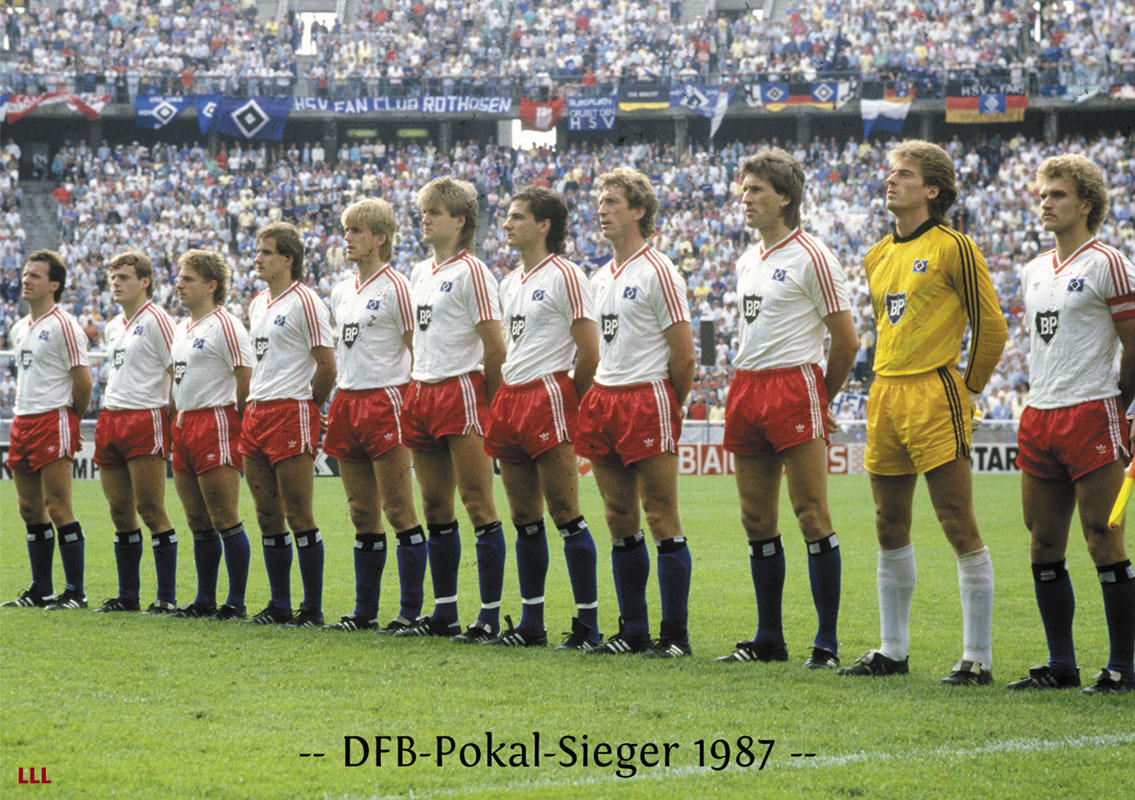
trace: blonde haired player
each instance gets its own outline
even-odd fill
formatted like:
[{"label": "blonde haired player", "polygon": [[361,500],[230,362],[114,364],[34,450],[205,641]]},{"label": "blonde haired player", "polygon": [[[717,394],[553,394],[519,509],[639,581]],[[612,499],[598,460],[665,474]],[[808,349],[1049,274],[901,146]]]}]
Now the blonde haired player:
[{"label": "blonde haired player", "polygon": [[1124,412],[1135,396],[1135,266],[1121,252],[1098,241],[1094,236],[1108,210],[1108,193],[1101,170],[1081,154],[1047,158],[1037,172],[1042,227],[1055,236],[1055,247],[1022,266],[1020,277],[1030,338],[1030,399],[1021,417],[1018,436],[1024,518],[1030,533],[1030,555],[1036,596],[1049,650],[1049,663],[1032,668],[1029,675],[1008,685],[1010,689],[1068,688],[1081,685],[1071,633],[1075,601],[1065,557],[1072,513],[1078,505],[1083,533],[1101,585],[1110,642],[1109,662],[1085,693],[1115,693],[1135,690],[1135,571],[1124,549],[1124,527],[1108,527],[1109,508],[1122,483],[1129,436]]},{"label": "blonde haired player", "polygon": [[[192,603],[179,609],[174,616],[186,618],[208,617],[222,622],[246,617],[245,597],[251,549],[239,513],[241,455],[239,444],[254,360],[250,337],[240,321],[223,307],[229,293],[231,270],[222,256],[216,252],[193,249],[186,252],[177,261],[176,294],[190,316],[176,327],[172,346],[174,415],[173,464],[174,482],[194,538],[194,560],[197,572],[197,595]],[[217,579],[222,552],[228,574],[228,598],[218,609],[216,602]]]},{"label": "blonde haired player", "polygon": [[[676,445],[681,429],[680,411],[692,385],[695,361],[685,281],[666,256],[649,245],[659,201],[647,177],[636,170],[619,168],[600,176],[597,215],[603,236],[610,242],[614,257],[591,276],[597,316],[600,322],[600,360],[593,385],[580,404],[576,453],[592,461],[612,543],[612,564],[621,620],[619,632],[586,652],[591,655],[641,653],[653,658],[672,658],[692,655],[688,637],[688,600],[692,562],[678,511]],[[662,618],[658,640],[651,640],[645,593],[650,564],[641,523],[641,507],[656,546]]]},{"label": "blonde haired player", "polygon": [[[415,310],[413,381],[407,393],[403,421],[404,442],[411,449],[429,535],[428,548],[435,603],[433,612],[394,634],[398,636],[448,636],[457,643],[480,643],[497,636],[506,550],[503,533],[493,496],[493,467],[482,446],[488,404],[501,382],[501,365],[505,356],[497,282],[484,263],[472,253],[479,201],[473,184],[442,176],[427,183],[418,194],[422,239],[431,247],[431,258],[416,264],[411,275],[411,295]],[[457,579],[461,548],[454,502],[454,492],[458,489],[475,534],[481,606],[477,619],[461,632],[457,608]]]},{"label": "blonde haired player", "polygon": [[[879,336],[874,366],[877,376],[869,394],[866,463],[875,500],[881,644],[838,673],[845,675],[887,675],[908,673],[909,616],[917,574],[910,526],[917,475],[925,474],[932,502],[945,535],[956,554],[963,618],[963,654],[941,683],[948,685],[983,685],[991,682],[993,589],[993,568],[973,513],[970,444],[973,407],[998,362],[1007,338],[1007,326],[981,253],[969,238],[947,226],[946,214],[957,198],[955,168],[946,151],[931,143],[911,139],[889,153],[890,171],[884,183],[886,206],[895,219],[895,232],[871,248],[864,261]],[[967,321],[970,329],[969,351],[964,375],[956,369]]]},{"label": "blonde haired player", "polygon": [[412,358],[413,318],[409,281],[390,264],[396,227],[392,206],[382,199],[366,199],[350,205],[341,216],[348,258],[358,269],[332,289],[331,307],[339,333],[336,352],[338,372],[337,391],[329,409],[324,453],[337,459],[355,535],[354,558],[356,597],[354,610],[327,628],[342,631],[377,629],[380,589],[387,553],[387,539],[380,516],[384,512],[398,539],[397,555],[402,595],[401,610],[382,631],[390,634],[406,628],[420,616],[427,553],[425,537],[413,504],[410,457],[402,442],[402,408],[410,380]]}]

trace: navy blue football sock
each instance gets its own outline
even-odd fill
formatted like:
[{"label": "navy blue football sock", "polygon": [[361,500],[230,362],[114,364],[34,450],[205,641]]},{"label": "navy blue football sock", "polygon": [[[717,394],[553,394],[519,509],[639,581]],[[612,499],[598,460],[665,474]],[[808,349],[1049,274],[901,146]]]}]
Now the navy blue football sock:
[{"label": "navy blue football sock", "polygon": [[80,524],[78,520],[58,528],[59,549],[66,583],[66,588],[84,594],[84,568],[85,540]]},{"label": "navy blue football sock", "polygon": [[136,529],[131,531],[115,533],[114,542],[114,551],[117,569],[118,583],[118,594],[120,598],[137,600],[140,596],[140,564],[143,550],[141,529]]},{"label": "navy blue football sock", "polygon": [[688,604],[692,563],[690,552],[684,536],[679,536],[660,542],[657,546],[657,569],[661,600],[662,623],[666,631],[664,635],[670,638],[679,638],[683,641],[688,641]]},{"label": "navy blue football sock", "polygon": [[544,599],[546,579],[549,563],[549,553],[544,520],[540,519],[532,523],[517,526],[516,554],[519,583],[522,605],[522,614],[519,629],[527,633],[539,634],[544,632]]},{"label": "navy blue football sock", "polygon": [[291,611],[290,572],[293,558],[291,534],[283,533],[272,536],[262,536],[263,554],[270,587],[270,605],[276,608]]},{"label": "navy blue football sock", "polygon": [[303,606],[313,612],[322,610],[322,597],[324,562],[324,547],[321,535],[318,529],[295,533],[296,551],[304,593]]},{"label": "navy blue football sock", "polygon": [[786,570],[781,536],[759,541],[750,541],[749,546],[751,573],[756,596],[758,615],[758,629],[753,641],[761,644],[776,645],[784,644],[782,621],[782,599]]},{"label": "navy blue football sock", "polygon": [[814,645],[825,649],[834,654],[838,654],[838,643],[837,628],[841,589],[841,555],[837,536],[834,532],[819,541],[807,543],[809,576],[812,595],[818,618],[818,624]]},{"label": "navy blue football sock", "polygon": [[410,529],[397,533],[398,544],[396,552],[400,584],[400,608],[398,616],[410,623],[415,621],[421,612],[424,595],[424,579],[428,562],[428,553],[425,534],[422,527],[418,525]]},{"label": "navy blue football sock", "polygon": [[428,524],[428,561],[433,587],[435,603],[431,619],[441,623],[458,622],[457,590],[461,545],[458,523],[454,521],[446,524]]},{"label": "navy blue football sock", "polygon": [[53,592],[53,578],[52,574],[55,543],[55,535],[51,522],[28,525],[26,538],[32,577],[31,589],[42,597],[52,596]]},{"label": "navy blue football sock", "polygon": [[1055,671],[1067,674],[1075,672],[1077,667],[1073,637],[1073,622],[1075,607],[1075,596],[1064,559],[1056,562],[1032,564],[1036,599],[1046,637],[1049,653],[1049,666]]},{"label": "navy blue football sock", "polygon": [[618,604],[623,623],[623,632],[631,636],[649,636],[650,630],[646,597],[646,587],[649,577],[650,565],[643,532],[639,531],[631,536],[612,540],[612,568]]},{"label": "navy blue football sock", "polygon": [[238,522],[235,526],[219,532],[223,544],[225,564],[228,575],[229,586],[226,604],[242,610],[245,608],[245,595],[251,555],[250,544],[242,523]]},{"label": "navy blue football sock", "polygon": [[197,573],[197,591],[195,603],[215,606],[219,567],[223,551],[220,535],[214,528],[209,530],[193,532],[194,559]]},{"label": "navy blue football sock", "polygon": [[502,525],[499,520],[475,528],[476,548],[481,605],[477,620],[494,632],[499,629],[499,620],[507,546],[504,538]]},{"label": "navy blue football sock", "polygon": [[597,552],[593,537],[583,515],[558,527],[563,540],[564,554],[577,610],[577,617],[591,628],[593,641],[599,641],[597,589]]},{"label": "navy blue football sock", "polygon": [[1108,669],[1116,671],[1128,678],[1134,678],[1133,659],[1135,652],[1135,571],[1129,559],[1118,563],[1097,568],[1102,591],[1109,634],[1110,650]]},{"label": "navy blue football sock", "polygon": [[356,603],[353,614],[357,617],[364,620],[372,620],[377,617],[380,595],[381,580],[387,557],[386,538],[385,533],[359,533],[355,535],[354,550],[354,562],[356,593]]},{"label": "navy blue football sock", "polygon": [[176,601],[177,538],[173,528],[166,531],[151,535],[151,541],[155,564],[157,583],[156,598],[160,601],[172,604]]}]

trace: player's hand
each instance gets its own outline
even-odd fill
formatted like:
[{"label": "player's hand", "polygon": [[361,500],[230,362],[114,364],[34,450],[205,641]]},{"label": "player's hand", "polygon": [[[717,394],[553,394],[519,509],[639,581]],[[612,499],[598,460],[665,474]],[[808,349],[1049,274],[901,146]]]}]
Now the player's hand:
[{"label": "player's hand", "polygon": [[984,415],[978,404],[980,399],[981,395],[977,393],[970,392],[969,395],[971,403],[972,415],[972,431],[976,431],[983,423]]},{"label": "player's hand", "polygon": [[324,413],[319,413],[320,425],[320,429],[321,437],[327,433],[328,427],[328,415]]},{"label": "player's hand", "polygon": [[827,419],[827,429],[829,433],[835,433],[840,430],[838,422],[832,410],[829,408],[826,413]]}]

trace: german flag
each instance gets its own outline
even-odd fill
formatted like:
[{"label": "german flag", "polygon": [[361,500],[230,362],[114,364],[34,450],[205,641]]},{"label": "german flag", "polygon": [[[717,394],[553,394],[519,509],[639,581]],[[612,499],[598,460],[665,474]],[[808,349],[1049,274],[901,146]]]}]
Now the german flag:
[{"label": "german flag", "polygon": [[965,86],[951,82],[947,87],[946,108],[946,122],[971,124],[1022,122],[1028,105],[1028,96],[1021,87],[1001,86]]}]

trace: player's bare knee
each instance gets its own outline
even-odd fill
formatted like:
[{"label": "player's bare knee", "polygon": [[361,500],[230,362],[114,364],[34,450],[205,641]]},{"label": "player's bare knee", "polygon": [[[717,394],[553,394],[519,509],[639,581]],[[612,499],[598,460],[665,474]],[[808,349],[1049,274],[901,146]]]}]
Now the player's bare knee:
[{"label": "player's bare knee", "polygon": [[310,509],[288,509],[285,514],[285,519],[289,528],[294,532],[308,531],[317,527]]},{"label": "player's bare knee", "polygon": [[651,509],[645,511],[645,515],[647,526],[656,541],[668,539],[681,534],[681,528],[677,514],[670,509]]},{"label": "player's bare knee", "polygon": [[607,506],[604,510],[605,521],[612,538],[624,538],[638,532],[640,528],[638,516],[632,512]]},{"label": "player's bare knee", "polygon": [[810,505],[796,511],[796,516],[799,527],[804,538],[808,541],[816,541],[830,534],[832,528],[830,516],[826,509],[819,505]]},{"label": "player's bare knee", "polygon": [[220,525],[206,513],[201,512],[191,513],[187,510],[186,515],[186,521],[191,531],[206,531],[214,528],[221,529],[228,526]]},{"label": "player's bare knee", "polygon": [[269,535],[276,535],[276,532],[284,528],[284,519],[280,515],[270,512],[263,512],[257,508],[256,516],[258,526],[261,532],[270,531]]},{"label": "player's bare knee", "polygon": [[1118,531],[1110,529],[1105,521],[1100,520],[1096,522],[1088,521],[1083,523],[1083,531],[1089,554],[1094,564],[1098,566],[1112,564],[1126,559],[1125,550],[1122,535],[1118,535]]},{"label": "player's bare knee", "polygon": [[772,538],[776,535],[777,519],[774,515],[742,511],[741,518],[742,526],[749,541],[760,541],[765,539]]},{"label": "player's bare knee", "polygon": [[40,524],[47,521],[46,509],[43,505],[33,503],[22,498],[18,500],[18,508],[21,519],[27,524]]},{"label": "player's bare knee", "polygon": [[392,528],[396,531],[405,531],[418,525],[418,520],[412,502],[406,502],[399,500],[388,500],[384,504],[384,513]]},{"label": "player's bare knee", "polygon": [[547,500],[548,513],[557,524],[563,524],[577,518],[580,514],[577,504],[563,498],[552,497]]},{"label": "player's bare knee", "polygon": [[942,521],[942,529],[948,541],[958,555],[962,555],[973,552],[982,548],[984,543],[976,526],[964,520],[949,519]]},{"label": "player's bare knee", "polygon": [[76,518],[70,503],[54,503],[48,502],[46,507],[49,518],[56,528],[73,522]]},{"label": "player's bare knee", "polygon": [[137,513],[147,527],[152,531],[158,532],[167,530],[171,525],[163,505],[148,499],[138,503],[137,508]]}]

